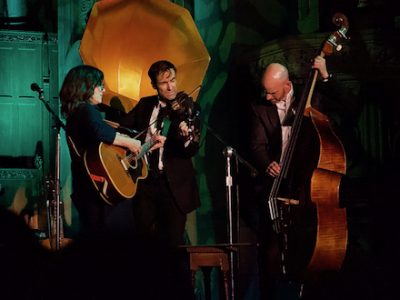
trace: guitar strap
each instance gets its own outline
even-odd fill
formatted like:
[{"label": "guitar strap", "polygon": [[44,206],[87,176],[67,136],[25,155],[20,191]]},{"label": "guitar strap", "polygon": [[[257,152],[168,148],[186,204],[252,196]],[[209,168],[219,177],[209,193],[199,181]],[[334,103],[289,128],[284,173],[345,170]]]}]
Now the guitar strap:
[{"label": "guitar strap", "polygon": [[67,142],[70,147],[70,149],[72,149],[75,156],[80,160],[82,159],[82,155],[79,152],[76,146],[71,137],[72,136],[67,135]]}]

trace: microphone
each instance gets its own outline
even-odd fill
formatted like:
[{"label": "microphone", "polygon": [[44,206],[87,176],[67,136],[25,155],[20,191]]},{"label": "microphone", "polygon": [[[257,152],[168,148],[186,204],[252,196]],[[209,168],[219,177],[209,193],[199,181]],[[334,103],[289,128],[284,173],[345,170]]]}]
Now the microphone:
[{"label": "microphone", "polygon": [[31,90],[39,93],[43,93],[43,88],[42,88],[36,83],[32,83],[30,87],[31,87]]}]

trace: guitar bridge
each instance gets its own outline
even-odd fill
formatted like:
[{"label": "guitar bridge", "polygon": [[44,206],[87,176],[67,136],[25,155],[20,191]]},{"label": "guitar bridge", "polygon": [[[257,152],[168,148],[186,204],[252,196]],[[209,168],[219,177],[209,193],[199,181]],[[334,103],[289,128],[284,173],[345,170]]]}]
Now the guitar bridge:
[{"label": "guitar bridge", "polygon": [[120,161],[122,165],[126,172],[127,170],[128,172],[129,166],[126,164],[125,159],[120,159]]}]

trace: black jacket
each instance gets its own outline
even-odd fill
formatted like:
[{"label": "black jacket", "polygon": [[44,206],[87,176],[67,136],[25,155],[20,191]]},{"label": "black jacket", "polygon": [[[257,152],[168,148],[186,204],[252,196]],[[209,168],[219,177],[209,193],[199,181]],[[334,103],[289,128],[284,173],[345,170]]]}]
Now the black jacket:
[{"label": "black jacket", "polygon": [[[276,106],[268,101],[264,97],[251,104],[251,113],[250,120],[251,124],[250,141],[250,152],[252,157],[252,161],[261,174],[265,173],[267,166],[273,161],[279,162],[281,154],[281,139],[281,128],[278,114]],[[340,135],[342,135],[338,117],[341,118],[355,112],[357,103],[355,97],[348,92],[340,83],[331,78],[328,82],[318,82],[316,91],[314,92],[312,100],[312,106],[329,117],[335,131]],[[297,106],[302,96],[303,87],[294,85],[295,98],[292,106],[295,112],[297,110]]]},{"label": "black jacket", "polygon": [[[196,177],[196,173],[192,163],[192,157],[197,153],[199,146],[198,142],[192,141],[185,148],[185,139],[179,133],[179,123],[183,120],[180,116],[176,116],[170,113],[171,124],[167,134],[167,139],[164,146],[163,162],[165,174],[177,205],[183,213],[189,213],[200,206],[200,202]],[[158,96],[143,97],[132,110],[121,118],[119,122],[121,126],[130,128],[143,133],[139,138],[144,142],[153,109],[158,103]],[[199,129],[199,120],[194,123],[195,128]],[[194,103],[196,110],[199,110],[198,106]]]}]

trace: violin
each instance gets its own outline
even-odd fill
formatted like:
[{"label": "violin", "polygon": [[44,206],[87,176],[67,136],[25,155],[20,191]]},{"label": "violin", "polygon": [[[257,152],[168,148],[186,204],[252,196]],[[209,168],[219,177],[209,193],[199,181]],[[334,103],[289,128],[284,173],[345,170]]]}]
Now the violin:
[{"label": "violin", "polygon": [[172,111],[170,112],[174,115],[178,117],[188,118],[189,117],[193,114],[194,107],[194,103],[192,97],[191,97],[186,93],[184,91],[180,91],[179,93],[178,91],[176,98],[170,102]]},{"label": "violin", "polygon": [[189,136],[188,137],[189,140],[193,140],[196,138],[196,134],[194,134],[194,124],[195,120],[199,117],[200,113],[199,108],[195,104],[192,97],[190,95],[194,93],[194,90],[192,93],[188,94],[183,91],[179,91],[175,99],[170,101],[170,111],[168,115],[171,121],[174,120],[178,120],[178,122],[183,121],[187,123]]}]

